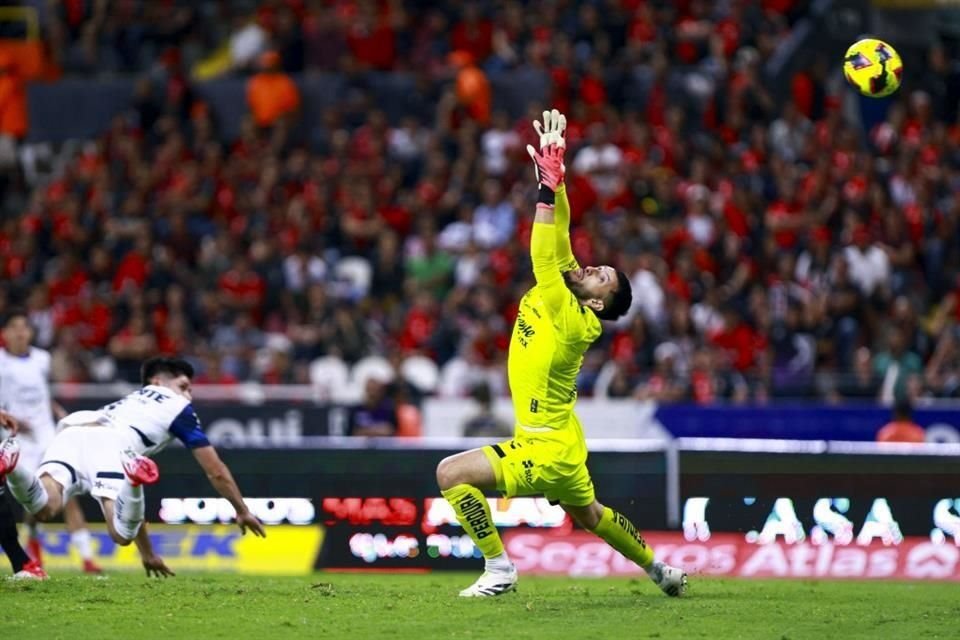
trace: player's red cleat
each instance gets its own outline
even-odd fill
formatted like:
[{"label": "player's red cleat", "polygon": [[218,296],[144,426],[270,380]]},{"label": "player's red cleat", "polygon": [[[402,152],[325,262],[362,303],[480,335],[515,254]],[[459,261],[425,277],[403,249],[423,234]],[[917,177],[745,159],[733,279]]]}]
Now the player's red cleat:
[{"label": "player's red cleat", "polygon": [[152,460],[128,450],[124,453],[123,468],[128,478],[133,486],[147,485],[155,483],[159,478],[159,470],[157,464]]},{"label": "player's red cleat", "polygon": [[19,459],[20,451],[18,442],[13,436],[4,440],[0,446],[0,481],[16,467]]},{"label": "player's red cleat", "polygon": [[98,575],[103,573],[102,568],[91,559],[83,560],[83,572],[87,574],[94,574]]},{"label": "player's red cleat", "polygon": [[21,570],[13,575],[11,579],[18,580],[47,580],[49,577],[37,561],[32,560],[23,566]]},{"label": "player's red cleat", "polygon": [[43,567],[43,555],[41,541],[36,537],[30,537],[28,541],[27,551],[33,562],[39,567]]}]

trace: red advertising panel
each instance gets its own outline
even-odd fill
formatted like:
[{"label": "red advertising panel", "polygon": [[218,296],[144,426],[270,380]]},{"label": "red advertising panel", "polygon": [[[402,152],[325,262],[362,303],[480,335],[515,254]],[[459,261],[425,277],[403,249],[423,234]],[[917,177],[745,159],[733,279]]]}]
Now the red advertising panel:
[{"label": "red advertising panel", "polygon": [[[658,559],[684,568],[692,575],[702,575],[753,578],[850,578],[867,579],[960,580],[960,548],[951,540],[936,544],[928,538],[915,537],[905,538],[897,544],[886,545],[879,541],[864,545],[850,545],[773,542],[761,544],[747,542],[742,534],[714,534],[706,541],[687,541],[681,532],[649,532],[644,537],[654,547]],[[506,549],[521,572],[595,577],[640,574],[641,570],[592,534],[581,531],[561,533],[551,531],[509,530],[504,533]]]}]

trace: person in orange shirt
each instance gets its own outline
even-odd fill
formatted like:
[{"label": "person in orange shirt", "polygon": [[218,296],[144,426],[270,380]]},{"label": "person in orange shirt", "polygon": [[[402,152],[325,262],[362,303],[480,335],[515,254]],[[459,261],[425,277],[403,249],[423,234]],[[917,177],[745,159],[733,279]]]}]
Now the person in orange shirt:
[{"label": "person in orange shirt", "polygon": [[25,83],[23,77],[19,74],[12,56],[8,52],[0,51],[0,137],[8,137],[18,141],[26,136],[28,128],[28,121]]},{"label": "person in orange shirt", "polygon": [[457,99],[466,109],[471,118],[482,124],[488,124],[490,120],[492,99],[490,83],[485,73],[477,65],[471,54],[465,51],[456,51],[450,54],[450,61],[457,70],[455,83]]},{"label": "person in orange shirt", "polygon": [[260,56],[259,65],[261,71],[249,79],[247,86],[247,101],[256,124],[262,128],[271,127],[279,121],[292,119],[299,110],[301,100],[299,90],[290,76],[280,70],[281,59],[276,51],[269,51]]},{"label": "person in orange shirt", "polygon": [[900,401],[894,407],[892,420],[879,430],[877,437],[877,442],[904,442],[921,443],[925,442],[925,430],[912,420],[912,409],[908,401]]}]

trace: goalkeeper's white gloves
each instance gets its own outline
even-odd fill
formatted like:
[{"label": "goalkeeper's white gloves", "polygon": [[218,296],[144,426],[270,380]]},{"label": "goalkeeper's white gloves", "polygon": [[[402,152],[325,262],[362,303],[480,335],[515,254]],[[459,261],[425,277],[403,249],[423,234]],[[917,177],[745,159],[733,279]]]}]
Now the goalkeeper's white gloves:
[{"label": "goalkeeper's white gloves", "polygon": [[[551,145],[559,147],[561,151],[565,149],[565,142],[566,116],[557,110],[543,111],[543,122],[535,119],[533,126],[539,137],[539,148],[541,152]],[[538,155],[532,145],[527,145],[526,149],[534,163],[536,176],[539,184],[541,182],[540,169],[537,162]],[[560,182],[562,183],[565,172],[565,166],[561,161],[560,168]]]}]

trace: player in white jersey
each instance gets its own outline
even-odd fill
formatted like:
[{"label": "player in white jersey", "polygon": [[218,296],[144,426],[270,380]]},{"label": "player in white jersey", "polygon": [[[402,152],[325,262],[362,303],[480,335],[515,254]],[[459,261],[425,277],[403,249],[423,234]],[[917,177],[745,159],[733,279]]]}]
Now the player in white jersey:
[{"label": "player in white jersey", "polygon": [[[21,545],[18,537],[16,520],[4,487],[0,483],[0,546],[9,560],[14,573],[13,579],[28,579],[43,580],[48,577],[45,571],[35,560],[31,559]],[[10,415],[0,409],[0,429],[4,429],[16,434],[20,424]]]},{"label": "player in white jersey", "polygon": [[263,525],[248,509],[232,475],[204,434],[191,404],[193,368],[188,362],[175,358],[157,357],[146,360],[141,369],[142,388],[99,410],[74,412],[60,421],[61,430],[55,437],[35,474],[19,469],[17,437],[7,438],[0,446],[0,478],[5,477],[12,494],[27,510],[42,521],[58,515],[66,499],[87,492],[101,504],[111,538],[120,546],[136,542],[148,575],[174,575],[154,552],[144,525],[144,498],[142,485],[155,483],[159,477],[157,466],[149,457],[162,450],[175,438],[189,448],[216,490],[235,507],[237,524],[244,533],[248,527],[257,536],[265,536]]},{"label": "player in white jersey", "polygon": [[[0,350],[0,405],[19,423],[20,462],[26,469],[36,470],[46,449],[55,436],[54,415],[61,419],[66,413],[52,398],[49,387],[50,355],[47,351],[31,346],[34,334],[27,312],[15,309],[6,316],[2,330],[4,348]],[[78,500],[69,500],[64,510],[64,517],[72,542],[82,559],[84,572],[100,574],[100,569],[93,560],[92,539]],[[28,518],[30,555],[42,567],[42,558],[38,527],[35,520]]]}]

